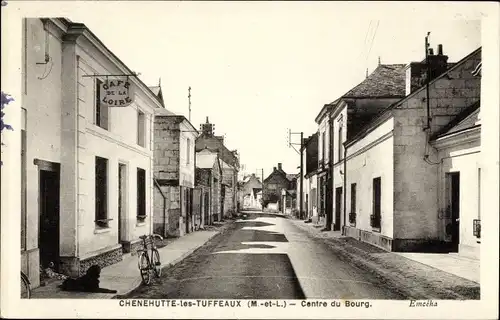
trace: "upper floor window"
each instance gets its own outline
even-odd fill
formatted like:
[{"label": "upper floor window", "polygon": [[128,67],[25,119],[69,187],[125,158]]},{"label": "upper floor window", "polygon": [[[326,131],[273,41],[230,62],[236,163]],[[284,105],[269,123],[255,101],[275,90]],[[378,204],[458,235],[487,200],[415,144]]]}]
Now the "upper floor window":
[{"label": "upper floor window", "polygon": [[190,159],[191,161],[190,157],[191,151],[191,141],[188,137],[186,147],[186,163],[189,164],[190,164]]},{"label": "upper floor window", "polygon": [[146,142],[145,135],[146,131],[145,129],[146,119],[145,115],[142,111],[138,110],[137,125],[137,144],[140,146],[145,147],[145,140]]},{"label": "upper floor window", "polygon": [[343,157],[342,153],[343,153],[342,137],[343,129],[341,125],[338,130],[338,160],[340,161]]},{"label": "upper floor window", "polygon": [[322,152],[321,159],[325,159],[326,157],[326,143],[325,132],[322,132],[322,150],[321,148]]},{"label": "upper floor window", "polygon": [[96,94],[95,97],[94,120],[94,124],[106,130],[108,130],[109,126],[108,120],[109,116],[109,107],[100,103],[100,98],[102,81],[96,78],[95,89]]}]

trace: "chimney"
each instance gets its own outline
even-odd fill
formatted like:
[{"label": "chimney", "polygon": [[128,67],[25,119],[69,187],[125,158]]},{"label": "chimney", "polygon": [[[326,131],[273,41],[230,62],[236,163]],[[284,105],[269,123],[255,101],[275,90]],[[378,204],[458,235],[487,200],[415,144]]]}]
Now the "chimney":
[{"label": "chimney", "polygon": [[434,55],[434,52],[432,48],[429,48],[428,55],[428,61],[424,60],[420,62],[411,62],[406,70],[406,95],[413,93],[413,92],[426,84],[427,74],[427,67],[429,64],[430,70],[430,82],[449,68],[447,62],[449,56],[443,55],[443,48],[442,44],[439,44],[437,50],[438,55]]},{"label": "chimney", "polygon": [[276,171],[276,167],[273,167],[273,171]]},{"label": "chimney", "polygon": [[213,135],[214,125],[209,122],[208,115],[206,118],[206,122],[205,124],[201,124],[202,134],[206,135],[207,136],[211,136]]},{"label": "chimney", "polygon": [[278,163],[278,170],[282,171],[282,163]]},{"label": "chimney", "polygon": [[438,47],[438,55],[443,55],[443,48],[442,44],[439,44]]}]

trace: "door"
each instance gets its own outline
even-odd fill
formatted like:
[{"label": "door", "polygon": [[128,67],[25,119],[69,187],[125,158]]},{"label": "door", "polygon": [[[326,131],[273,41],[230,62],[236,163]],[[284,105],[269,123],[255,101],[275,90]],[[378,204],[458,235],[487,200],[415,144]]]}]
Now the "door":
[{"label": "door", "polygon": [[342,204],[342,187],[338,187],[337,189],[336,187],[335,198],[335,212],[334,231],[339,231],[340,229],[341,214]]},{"label": "door", "polygon": [[118,191],[119,189],[118,196],[118,244],[125,240],[125,232],[126,216],[127,216],[125,211],[126,207],[126,164],[119,164],[118,173]]},{"label": "door", "polygon": [[460,227],[459,229],[460,206],[460,176],[458,172],[449,174],[450,184],[450,200],[451,222],[451,252],[458,252],[459,244],[459,235]]},{"label": "door", "polygon": [[40,263],[43,268],[47,268],[50,262],[54,262],[54,267],[58,272],[59,262],[60,233],[59,228],[59,202],[60,190],[59,171],[51,171],[41,170],[39,175],[40,181],[39,195],[40,213],[39,227],[40,233],[39,239],[40,259]]}]

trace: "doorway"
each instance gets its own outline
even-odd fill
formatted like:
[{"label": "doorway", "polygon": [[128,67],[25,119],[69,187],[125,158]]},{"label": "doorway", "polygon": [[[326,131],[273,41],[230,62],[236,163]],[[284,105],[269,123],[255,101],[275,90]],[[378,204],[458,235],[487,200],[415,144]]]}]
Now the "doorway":
[{"label": "doorway", "polygon": [[59,225],[60,211],[59,213],[60,203],[60,175],[59,171],[39,170],[39,203],[40,207],[39,234],[40,264],[45,270],[52,261],[54,264],[53,270],[58,271],[59,267],[60,234]]},{"label": "doorway", "polygon": [[118,191],[119,189],[118,196],[118,243],[121,243],[126,240],[125,232],[126,220],[127,222],[126,216],[127,218],[126,210],[127,206],[126,204],[127,194],[126,190],[127,190],[126,182],[127,172],[127,167],[125,164],[119,163],[118,172]]},{"label": "doorway", "polygon": [[340,231],[341,212],[342,202],[342,187],[338,187],[337,189],[336,187],[335,198],[335,218],[333,231]]},{"label": "doorway", "polygon": [[448,232],[451,236],[451,248],[450,248],[452,252],[458,252],[459,247],[460,225],[459,227],[460,209],[460,176],[459,172],[448,173],[449,187],[449,203],[451,223],[450,223]]}]

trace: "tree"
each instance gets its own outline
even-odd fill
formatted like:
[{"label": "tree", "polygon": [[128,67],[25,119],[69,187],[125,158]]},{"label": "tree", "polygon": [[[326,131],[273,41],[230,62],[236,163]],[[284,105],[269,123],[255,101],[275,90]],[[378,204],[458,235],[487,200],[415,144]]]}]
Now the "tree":
[{"label": "tree", "polygon": [[[13,130],[12,126],[9,125],[5,123],[3,119],[5,114],[4,111],[5,106],[7,105],[14,100],[10,95],[5,93],[1,90],[1,102],[0,121],[0,128],[1,128],[0,132],[3,133],[4,129],[11,130]],[[2,141],[1,145],[3,146],[4,144]],[[0,162],[0,166],[2,164],[1,160]]]}]

